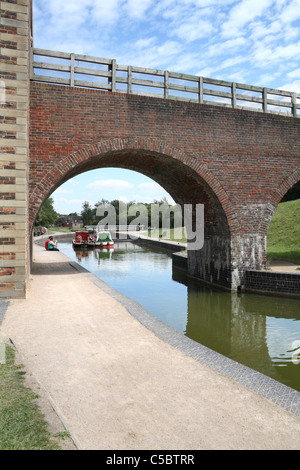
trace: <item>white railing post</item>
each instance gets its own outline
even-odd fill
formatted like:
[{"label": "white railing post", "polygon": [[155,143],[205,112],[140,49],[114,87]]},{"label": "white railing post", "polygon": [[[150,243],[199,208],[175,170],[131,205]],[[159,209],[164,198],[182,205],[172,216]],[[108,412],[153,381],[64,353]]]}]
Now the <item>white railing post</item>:
[{"label": "white railing post", "polygon": [[132,66],[128,66],[128,70],[127,74],[128,72],[127,81],[127,92],[128,94],[132,94]]},{"label": "white railing post", "polygon": [[108,83],[110,86],[111,91],[114,92],[116,91],[116,60],[114,59],[113,58],[108,66],[109,77],[108,75]]},{"label": "white railing post", "polygon": [[263,112],[267,113],[267,88],[263,88],[263,94],[262,92],[263,97],[262,97],[263,99],[263,104],[262,102],[263,107],[262,105]]},{"label": "white railing post", "polygon": [[292,104],[292,113],[294,117],[297,117],[297,93],[293,93],[292,96],[292,100],[291,98]]},{"label": "white railing post", "polygon": [[164,98],[167,99],[168,99],[169,91],[169,75],[168,71],[165,71],[164,80]]},{"label": "white railing post", "polygon": [[111,69],[112,75],[112,83],[111,81],[112,88],[112,92],[116,92],[116,61],[114,58],[112,61],[112,71]]},{"label": "white railing post", "polygon": [[232,88],[232,97],[231,101],[232,105],[232,108],[236,108],[236,83],[232,83],[231,90]]},{"label": "white railing post", "polygon": [[201,76],[199,77],[198,88],[198,98],[199,104],[203,104],[203,77]]},{"label": "white railing post", "polygon": [[71,53],[70,68],[70,86],[72,86],[73,87],[75,82],[74,78],[75,62],[75,54],[73,53]]}]

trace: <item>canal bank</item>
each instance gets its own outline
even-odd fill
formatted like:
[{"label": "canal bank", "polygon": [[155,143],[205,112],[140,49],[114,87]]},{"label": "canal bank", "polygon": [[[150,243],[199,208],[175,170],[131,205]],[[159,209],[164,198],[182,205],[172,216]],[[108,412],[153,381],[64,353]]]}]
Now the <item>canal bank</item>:
[{"label": "canal bank", "polygon": [[[153,318],[136,303],[116,292],[61,253],[50,253],[35,245],[33,269],[27,300],[11,300],[6,309],[0,331],[6,339],[11,338],[23,357],[28,370],[36,377],[80,449],[299,449],[300,422],[296,414],[299,409],[299,394],[277,383],[230,361],[225,358],[202,347]],[[261,390],[251,390],[251,382],[255,384],[256,380]],[[243,375],[244,384],[236,381]],[[287,402],[293,414],[286,410]],[[276,398],[276,404],[269,401]]]}]

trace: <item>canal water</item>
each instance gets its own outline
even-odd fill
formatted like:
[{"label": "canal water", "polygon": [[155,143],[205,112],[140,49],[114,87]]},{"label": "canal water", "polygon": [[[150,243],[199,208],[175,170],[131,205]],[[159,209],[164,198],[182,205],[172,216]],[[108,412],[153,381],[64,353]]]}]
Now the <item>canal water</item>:
[{"label": "canal water", "polygon": [[116,243],[113,252],[105,252],[98,249],[74,249],[72,243],[59,241],[60,250],[112,287],[141,304],[145,309],[171,327],[192,339],[230,358],[293,388],[300,391],[300,301],[296,299],[250,294],[233,294],[202,285],[200,282],[187,277],[182,270],[173,268],[171,254],[165,251],[151,248],[131,242]]}]

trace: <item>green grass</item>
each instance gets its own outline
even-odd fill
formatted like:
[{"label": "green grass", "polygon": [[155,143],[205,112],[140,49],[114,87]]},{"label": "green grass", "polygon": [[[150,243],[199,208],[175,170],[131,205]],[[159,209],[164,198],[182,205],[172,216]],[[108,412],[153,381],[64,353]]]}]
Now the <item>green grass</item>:
[{"label": "green grass", "polygon": [[0,364],[0,450],[60,450],[61,448],[48,430],[48,425],[43,414],[40,410],[36,401],[38,397],[31,389],[25,386],[24,381],[24,372],[21,365],[15,365],[15,354],[13,348],[6,346],[6,364]]},{"label": "green grass", "polygon": [[[155,238],[159,238],[160,236],[163,240],[178,241],[176,242],[186,243],[187,241],[186,235],[184,227],[176,229],[174,229],[166,230],[168,229],[161,229],[163,228],[156,229],[150,232],[146,231],[139,232],[143,235]],[[137,234],[139,233],[138,231]]]},{"label": "green grass", "polygon": [[280,203],[277,207],[269,227],[267,239],[267,256],[268,260],[274,259],[288,261],[296,264],[300,264],[300,199],[297,200]]},{"label": "green grass", "polygon": [[[267,239],[267,255],[268,261],[273,259],[287,261],[300,265],[300,199],[297,200],[284,202],[279,204],[276,209],[268,230]],[[185,243],[187,241],[185,236],[174,238],[174,230],[171,229],[168,239]],[[151,233],[151,236],[159,238],[165,230],[163,229],[157,229]],[[147,231],[142,232],[142,234],[149,235]]]},{"label": "green grass", "polygon": [[55,233],[55,232],[59,232],[66,233],[75,232],[76,230],[75,228],[67,227],[63,227],[59,226],[57,227],[50,227],[48,230],[48,234]]}]

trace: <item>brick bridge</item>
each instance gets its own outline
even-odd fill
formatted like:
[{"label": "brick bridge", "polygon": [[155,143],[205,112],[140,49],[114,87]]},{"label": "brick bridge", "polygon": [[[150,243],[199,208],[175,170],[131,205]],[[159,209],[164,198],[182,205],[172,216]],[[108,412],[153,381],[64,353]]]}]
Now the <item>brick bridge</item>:
[{"label": "brick bridge", "polygon": [[[205,204],[205,242],[202,250],[188,252],[188,270],[191,275],[234,291],[243,284],[245,271],[265,267],[267,230],[277,204],[289,189],[300,180],[300,144],[299,95],[291,93],[147,69],[119,66],[113,61],[33,49],[30,31],[31,0],[16,0],[1,3],[1,79],[5,86],[5,98],[1,107],[1,172],[0,297],[24,297],[30,269],[30,247],[33,224],[41,205],[62,183],[83,172],[97,168],[112,167],[126,168],[143,173],[162,185],[178,204]],[[55,57],[69,62],[65,65],[34,61],[36,56]],[[76,66],[76,62],[100,65],[97,70]],[[83,74],[97,76],[98,82],[82,82]],[[135,91],[140,85],[148,88],[142,95]],[[278,107],[289,110],[290,115],[281,114]],[[242,99],[253,107],[244,108]],[[148,93],[151,86],[157,93]],[[144,74],[147,79],[141,79],[138,74]],[[272,106],[277,113],[270,113]],[[151,74],[156,81],[148,79]]]}]

